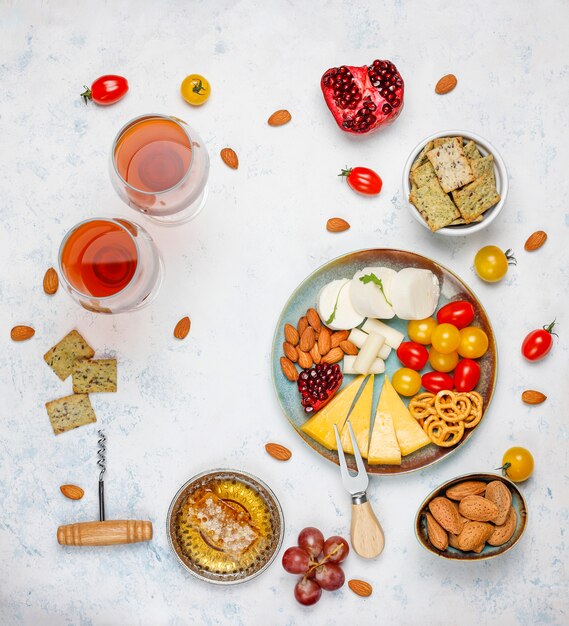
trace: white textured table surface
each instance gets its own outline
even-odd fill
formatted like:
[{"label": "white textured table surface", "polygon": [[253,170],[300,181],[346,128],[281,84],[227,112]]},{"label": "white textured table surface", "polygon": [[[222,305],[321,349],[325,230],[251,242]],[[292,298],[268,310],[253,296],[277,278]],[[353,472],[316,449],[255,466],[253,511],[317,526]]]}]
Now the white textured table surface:
[{"label": "white textured table surface", "polygon": [[[564,1],[487,3],[435,2],[140,2],[87,3],[42,1],[0,4],[0,106],[1,138],[0,263],[1,340],[0,535],[0,623],[37,625],[328,624],[372,621],[381,624],[569,624],[567,529],[569,521],[567,427],[569,214],[567,201],[569,78],[566,29],[569,7]],[[276,562],[262,577],[232,589],[194,581],[177,563],[168,548],[164,521],[170,500],[183,481],[205,469],[222,466],[246,469],[268,482],[279,496],[286,516],[285,548],[305,525],[317,525],[327,534],[348,534],[349,502],[336,469],[299,440],[280,412],[269,375],[270,343],[280,309],[295,286],[316,267],[341,253],[368,247],[392,247],[418,251],[448,266],[472,286],[489,312],[498,340],[500,366],[496,394],[487,418],[468,447],[433,468],[407,477],[373,479],[369,489],[387,535],[387,549],[376,563],[349,556],[346,575],[370,580],[376,592],[364,601],[345,588],[306,610],[293,601],[294,580]],[[126,120],[144,112],[165,112],[184,118],[200,131],[212,155],[209,204],[197,220],[177,229],[147,226],[164,253],[167,278],[153,306],[133,315],[101,317],[82,310],[61,290],[51,299],[42,293],[41,280],[69,226],[96,215],[138,218],[111,190],[106,163],[113,135]],[[458,474],[497,467],[506,448],[516,444],[530,447],[536,460],[535,476],[522,487],[530,508],[529,528],[517,547],[501,559],[477,563],[450,563],[427,554],[414,538],[413,521],[417,506],[433,487]],[[509,166],[511,192],[502,215],[486,232],[466,238],[433,237],[410,217],[400,192],[401,170],[412,145],[431,132],[454,127],[469,129],[492,141]],[[150,517],[156,534],[152,543],[120,548],[62,549],[54,538],[58,524],[96,517],[96,433],[91,426],[54,438],[43,404],[70,391],[43,363],[42,353],[74,326],[103,354],[118,355],[120,392],[92,397],[108,439],[107,506],[109,517]],[[393,127],[358,142],[338,130],[323,102],[318,82],[325,68],[344,63],[362,65],[378,57],[394,60],[406,82],[406,108]],[[515,249],[519,261],[500,285],[481,284],[471,269],[476,250],[487,242]],[[111,108],[86,107],[78,97],[82,85],[109,71],[127,76],[131,85],[127,98]],[[518,353],[525,333],[557,317],[561,338],[546,361],[531,366]],[[358,198],[335,175],[345,164],[373,166],[383,177],[384,189],[377,199]],[[204,73],[214,87],[211,100],[200,109],[189,108],[179,97],[178,84],[190,72]],[[292,448],[293,460],[282,465],[267,457],[262,445],[272,439]],[[458,89],[444,98],[433,94],[434,82],[449,70],[459,77]],[[542,250],[531,255],[522,250],[526,236],[540,227],[551,236]],[[12,344],[7,331],[15,323],[31,323],[37,331],[31,342]],[[540,388],[550,397],[541,407],[529,408],[519,401],[523,388]],[[171,338],[173,324],[187,312],[192,318],[192,334],[182,343]],[[293,123],[277,129],[266,126],[267,115],[280,107],[292,111]],[[336,236],[325,232],[325,220],[335,214],[349,219],[352,230]],[[58,487],[66,481],[82,485],[87,493],[79,503],[63,499]],[[240,170],[228,170],[217,155],[226,144],[239,152]]]}]

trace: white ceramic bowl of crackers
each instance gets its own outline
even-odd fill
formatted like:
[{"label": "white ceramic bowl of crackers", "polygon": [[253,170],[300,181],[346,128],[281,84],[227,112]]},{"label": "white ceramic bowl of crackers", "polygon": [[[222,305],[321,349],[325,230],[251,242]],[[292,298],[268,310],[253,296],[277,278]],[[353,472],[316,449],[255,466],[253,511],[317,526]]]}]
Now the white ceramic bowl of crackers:
[{"label": "white ceramic bowl of crackers", "polygon": [[419,142],[412,151],[406,163],[403,174],[403,192],[413,217],[426,228],[443,235],[462,236],[482,230],[495,220],[505,204],[508,191],[508,177],[504,161],[495,147],[483,138],[469,131],[449,130],[434,134]]}]

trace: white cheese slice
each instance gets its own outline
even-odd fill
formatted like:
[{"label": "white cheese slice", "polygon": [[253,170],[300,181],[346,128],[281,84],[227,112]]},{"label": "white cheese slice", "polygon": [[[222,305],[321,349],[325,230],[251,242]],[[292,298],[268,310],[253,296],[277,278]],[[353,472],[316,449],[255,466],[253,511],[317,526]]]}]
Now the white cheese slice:
[{"label": "white cheese slice", "polygon": [[400,319],[409,320],[419,320],[431,316],[437,307],[440,293],[440,288],[438,279],[431,271],[414,268],[406,268],[399,271],[391,284],[390,296],[395,313]]},{"label": "white cheese slice", "polygon": [[333,281],[324,287],[321,292],[318,299],[318,312],[321,318],[328,327],[334,330],[349,330],[361,324],[364,319],[353,307],[350,296],[349,279],[342,279]]},{"label": "white cheese slice", "polygon": [[[355,375],[359,373],[354,369],[354,364],[357,357],[352,355],[345,355],[343,360],[342,371],[344,375],[349,374]],[[368,374],[381,374],[385,372],[385,363],[381,358],[376,358],[372,363],[368,372]]]},{"label": "white cheese slice", "polygon": [[[353,306],[362,316],[383,319],[391,319],[394,315],[394,311],[391,305],[390,293],[391,283],[397,273],[392,269],[384,267],[367,267],[355,274],[350,285],[350,294]],[[377,284],[377,280],[381,282],[381,286]]]},{"label": "white cheese slice", "polygon": [[385,340],[384,336],[371,332],[359,352],[354,363],[353,368],[357,373],[366,374],[370,373],[370,369],[376,358],[379,351]]},{"label": "white cheese slice", "polygon": [[384,336],[386,344],[392,348],[397,349],[404,339],[404,335],[400,332],[377,319],[368,318],[362,326],[362,330],[368,333],[376,333]]}]

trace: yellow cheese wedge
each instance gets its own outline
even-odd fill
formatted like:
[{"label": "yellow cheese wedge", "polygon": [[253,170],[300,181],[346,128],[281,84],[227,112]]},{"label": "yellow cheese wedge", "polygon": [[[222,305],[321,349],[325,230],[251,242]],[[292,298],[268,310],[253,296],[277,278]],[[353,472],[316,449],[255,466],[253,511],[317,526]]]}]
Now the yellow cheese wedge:
[{"label": "yellow cheese wedge", "polygon": [[[374,376],[371,375],[354,408],[349,418],[354,432],[359,450],[363,458],[367,458],[368,454],[373,396],[374,382]],[[354,451],[348,427],[347,421],[341,433],[341,442],[343,450],[352,455]]]},{"label": "yellow cheese wedge", "polygon": [[303,425],[301,426],[301,430],[323,446],[331,450],[337,450],[336,440],[333,426],[336,424],[341,432],[348,415],[349,410],[362,383],[364,376],[359,376],[343,389],[325,406],[312,417]]},{"label": "yellow cheese wedge", "polygon": [[401,452],[396,435],[390,406],[388,400],[388,394],[383,392],[386,389],[384,384],[377,408],[369,449],[368,461],[370,465],[380,464],[393,465],[401,465]]},{"label": "yellow cheese wedge", "polygon": [[393,387],[389,379],[386,374],[380,398],[380,406],[383,401],[383,411],[391,415],[395,432],[400,449],[403,456],[407,455],[429,444],[430,440],[417,421],[411,415],[409,411]]}]

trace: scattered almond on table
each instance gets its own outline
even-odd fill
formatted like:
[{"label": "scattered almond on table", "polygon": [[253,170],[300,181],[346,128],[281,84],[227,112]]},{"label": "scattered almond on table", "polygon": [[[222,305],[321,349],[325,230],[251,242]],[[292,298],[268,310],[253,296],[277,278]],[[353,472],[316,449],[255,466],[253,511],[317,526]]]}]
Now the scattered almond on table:
[{"label": "scattered almond on table", "polygon": [[46,272],[44,276],[43,282],[43,286],[44,292],[48,295],[53,295],[57,292],[59,284],[58,274],[54,268],[50,267]]},{"label": "scattered almond on table", "polygon": [[182,341],[188,334],[190,330],[191,322],[189,317],[186,316],[179,320],[174,329],[174,337]]},{"label": "scattered almond on table", "polygon": [[10,334],[12,341],[24,341],[29,339],[35,335],[35,331],[32,327],[24,325],[17,325],[12,328]]},{"label": "scattered almond on table", "polygon": [[532,234],[529,237],[526,241],[524,246],[525,250],[530,252],[538,249],[543,246],[547,238],[547,234],[543,231],[537,231]]},{"label": "scattered almond on table", "polygon": [[547,398],[547,396],[541,392],[534,390],[525,390],[522,394],[522,401],[527,404],[534,405],[540,404],[544,402]]},{"label": "scattered almond on table", "polygon": [[348,583],[349,588],[357,595],[363,597],[369,597],[372,593],[372,586],[368,583],[364,581],[357,579],[351,579]]},{"label": "scattered almond on table", "polygon": [[69,499],[73,500],[77,500],[81,499],[84,495],[84,491],[81,487],[71,484],[68,484],[60,486],[60,490],[63,495]]},{"label": "scattered almond on table", "polygon": [[336,217],[330,218],[327,222],[326,227],[329,232],[342,232],[347,230],[350,228],[350,224],[342,218]]},{"label": "scattered almond on table", "polygon": [[233,149],[229,148],[223,148],[220,153],[221,158],[225,164],[229,167],[233,169],[238,169],[239,164],[238,157],[236,153]]},{"label": "scattered almond on table", "polygon": [[284,446],[280,444],[274,443],[266,443],[265,448],[266,452],[273,458],[279,461],[287,461],[291,458],[292,454],[290,450]]},{"label": "scattered almond on table", "polygon": [[268,119],[268,124],[271,126],[281,126],[291,121],[291,115],[288,110],[276,110]]},{"label": "scattered almond on table", "polygon": [[456,87],[457,83],[457,79],[455,75],[451,74],[447,74],[439,79],[435,87],[435,92],[440,95],[444,95],[450,92]]}]

